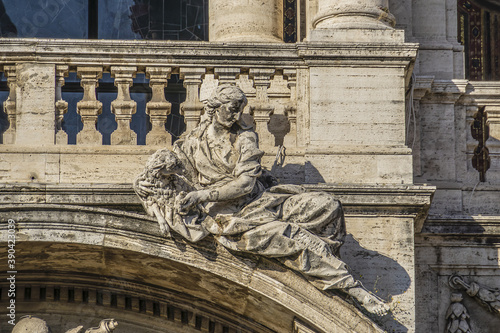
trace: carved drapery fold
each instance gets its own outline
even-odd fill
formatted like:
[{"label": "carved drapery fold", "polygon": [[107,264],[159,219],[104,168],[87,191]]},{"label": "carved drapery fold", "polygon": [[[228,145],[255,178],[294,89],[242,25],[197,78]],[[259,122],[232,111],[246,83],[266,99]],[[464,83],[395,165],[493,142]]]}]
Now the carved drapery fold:
[{"label": "carved drapery fold", "polygon": [[10,90],[9,95],[3,106],[5,112],[8,118],[9,123],[9,127],[3,134],[3,144],[15,144],[16,132],[16,66],[4,66],[4,74],[7,79],[7,84]]},{"label": "carved drapery fold", "polygon": [[272,147],[275,145],[274,141],[274,137],[268,129],[268,124],[274,112],[274,106],[270,105],[267,91],[270,85],[271,76],[274,74],[274,69],[261,69],[258,68],[250,70],[250,74],[254,79],[254,84],[256,91],[256,95],[255,102],[250,107],[255,123],[255,129],[259,136],[259,144],[263,147]]},{"label": "carved drapery fold", "polygon": [[151,130],[147,135],[146,140],[146,144],[151,145],[163,145],[170,146],[172,138],[170,133],[165,130],[165,123],[169,114],[171,113],[171,108],[172,104],[165,99],[164,89],[166,88],[170,74],[172,69],[169,67],[146,67],[146,75],[150,82],[149,84],[152,90],[152,98],[146,105],[146,114],[149,115],[152,126]]},{"label": "carved drapery fold", "polygon": [[117,98],[111,102],[111,111],[115,114],[115,118],[117,123],[117,128],[111,135],[111,145],[132,145],[137,143],[137,134],[129,127],[132,119],[132,115],[136,113],[137,104],[130,96],[130,88],[133,83],[133,78],[137,71],[137,67],[131,66],[111,66],[111,74],[115,79],[114,83],[118,90]]},{"label": "carved drapery fold", "polygon": [[77,76],[81,78],[81,85],[84,90],[84,95],[82,100],[77,103],[77,112],[81,115],[81,119],[83,124],[83,128],[77,135],[77,144],[83,144],[100,145],[102,141],[102,135],[97,131],[96,126],[98,116],[102,113],[102,103],[96,99],[96,89],[98,85],[98,79],[102,78],[103,67],[77,67]]},{"label": "carved drapery fold", "polygon": [[57,65],[56,68],[56,88],[55,117],[56,127],[55,125],[56,135],[56,144],[67,144],[68,140],[68,136],[62,129],[62,123],[64,116],[68,110],[68,103],[62,99],[62,87],[65,83],[65,78],[68,74],[69,66],[65,65]]},{"label": "carved drapery fold", "polygon": [[204,106],[200,101],[199,96],[199,91],[202,81],[202,77],[207,69],[199,67],[200,68],[180,68],[180,75],[184,82],[183,84],[186,89],[186,100],[181,104],[180,109],[181,113],[184,117],[186,126],[186,132],[189,132],[198,125]]}]

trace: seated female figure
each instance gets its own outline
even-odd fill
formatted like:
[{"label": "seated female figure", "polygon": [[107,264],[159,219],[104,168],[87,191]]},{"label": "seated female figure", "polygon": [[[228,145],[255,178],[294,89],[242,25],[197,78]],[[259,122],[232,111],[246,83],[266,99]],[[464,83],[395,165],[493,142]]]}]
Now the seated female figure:
[{"label": "seated female figure", "polygon": [[[345,236],[345,223],[341,204],[326,192],[306,192],[302,187],[294,185],[277,185],[269,187],[264,179],[260,161],[263,154],[258,147],[258,139],[256,133],[241,121],[241,115],[247,102],[245,95],[237,86],[221,85],[206,105],[205,117],[196,128],[179,139],[175,144],[172,152],[165,149],[156,153],[148,163],[148,167],[135,183],[135,189],[151,215],[156,215],[164,231],[173,230],[188,240],[194,242],[210,234],[221,244],[230,250],[257,254],[277,259],[287,266],[299,272],[315,286],[323,290],[337,289],[351,295],[370,312],[380,315],[387,313],[388,306],[368,291],[352,277],[346,264],[339,259],[338,253]],[[170,188],[159,191],[155,183]]]}]

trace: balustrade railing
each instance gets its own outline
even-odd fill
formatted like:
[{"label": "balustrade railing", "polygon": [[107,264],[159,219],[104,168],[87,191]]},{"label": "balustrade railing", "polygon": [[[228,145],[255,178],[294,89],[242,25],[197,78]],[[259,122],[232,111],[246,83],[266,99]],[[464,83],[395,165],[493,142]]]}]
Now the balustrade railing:
[{"label": "balustrade railing", "polygon": [[[235,48],[224,50],[208,43],[173,43],[172,49],[166,42],[157,50],[144,43],[137,45],[129,41],[125,48],[121,43],[117,49],[112,48],[114,42],[102,42],[92,46],[87,42],[76,45],[37,40],[37,50],[31,49],[1,56],[0,61],[9,92],[7,100],[3,101],[3,109],[9,124],[8,128],[3,128],[3,144],[16,144],[16,127],[19,117],[30,110],[17,102],[19,93],[23,94],[23,98],[50,99],[54,101],[53,115],[54,123],[46,125],[54,128],[54,144],[63,145],[68,144],[68,136],[63,125],[70,112],[76,112],[81,119],[82,127],[76,136],[76,145],[103,145],[103,135],[99,130],[100,116],[104,108],[110,108],[116,122],[116,129],[111,133],[109,144],[114,145],[138,145],[138,137],[132,126],[133,121],[144,121],[149,130],[145,139],[146,145],[170,145],[173,137],[164,124],[173,117],[171,103],[164,93],[172,74],[178,75],[185,90],[185,99],[180,106],[180,113],[183,117],[186,132],[192,130],[199,122],[204,110],[203,101],[221,84],[228,83],[238,85],[247,95],[249,102],[244,119],[253,123],[258,134],[261,146],[270,147],[285,144],[290,147],[297,146],[297,110],[296,103],[297,65],[282,61],[276,55],[258,56],[262,49],[248,44],[238,57]],[[19,79],[19,64],[34,60],[33,64],[53,65],[53,77],[48,75],[43,79],[54,81],[53,89],[37,90],[37,95],[30,95],[30,78]],[[147,93],[150,97],[142,111],[147,117],[132,117],[138,110],[138,104],[131,95],[134,77],[142,73],[151,90]],[[71,73],[75,73],[83,90],[83,97],[73,106],[64,99],[66,80]],[[96,92],[106,72],[116,87],[116,98],[108,105]],[[134,49],[143,44],[147,46],[147,52]],[[278,115],[280,120],[270,125],[273,115]],[[14,40],[20,48],[26,47],[21,40]],[[279,52],[290,53],[289,48]],[[193,51],[193,47],[201,47],[198,51]],[[132,47],[134,55],[128,54]]]}]

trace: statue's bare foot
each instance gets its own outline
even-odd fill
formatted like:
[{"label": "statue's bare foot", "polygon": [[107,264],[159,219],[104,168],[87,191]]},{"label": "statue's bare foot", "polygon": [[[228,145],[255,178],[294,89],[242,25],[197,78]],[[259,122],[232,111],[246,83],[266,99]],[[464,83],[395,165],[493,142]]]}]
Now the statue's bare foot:
[{"label": "statue's bare foot", "polygon": [[365,287],[359,286],[361,287],[356,287],[348,289],[347,293],[353,297],[368,311],[379,316],[383,316],[387,314],[390,309],[388,305],[383,301],[364,288]]}]

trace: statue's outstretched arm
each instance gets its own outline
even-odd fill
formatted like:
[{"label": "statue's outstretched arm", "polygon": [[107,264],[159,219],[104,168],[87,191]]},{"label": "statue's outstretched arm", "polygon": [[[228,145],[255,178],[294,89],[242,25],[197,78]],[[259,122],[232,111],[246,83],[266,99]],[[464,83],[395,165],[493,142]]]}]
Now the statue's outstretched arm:
[{"label": "statue's outstretched arm", "polygon": [[213,188],[189,192],[180,202],[181,211],[187,211],[191,208],[201,203],[225,201],[243,196],[250,193],[255,186],[256,178],[242,173],[239,177],[218,188]]}]

